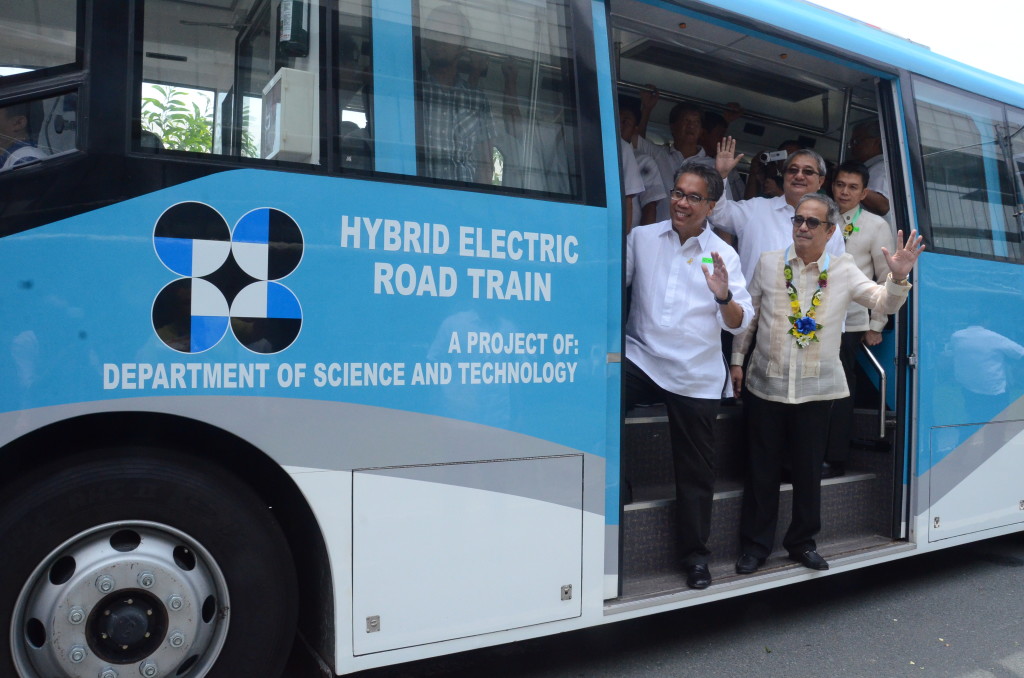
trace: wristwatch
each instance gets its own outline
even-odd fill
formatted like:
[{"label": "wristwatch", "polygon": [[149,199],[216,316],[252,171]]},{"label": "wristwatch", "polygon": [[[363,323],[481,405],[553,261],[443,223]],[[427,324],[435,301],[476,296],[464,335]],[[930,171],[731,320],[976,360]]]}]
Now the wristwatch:
[{"label": "wristwatch", "polygon": [[733,293],[729,289],[727,295],[724,299],[720,299],[716,297],[713,297],[717,303],[721,305],[726,305],[730,303],[733,298]]}]

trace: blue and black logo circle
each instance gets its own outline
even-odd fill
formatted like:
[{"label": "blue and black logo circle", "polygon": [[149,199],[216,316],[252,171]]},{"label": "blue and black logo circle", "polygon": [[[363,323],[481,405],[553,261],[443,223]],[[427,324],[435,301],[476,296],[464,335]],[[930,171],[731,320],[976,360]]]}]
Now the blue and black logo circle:
[{"label": "blue and black logo circle", "polygon": [[299,301],[291,290],[279,282],[297,268],[303,256],[303,238],[298,224],[284,212],[270,208],[255,209],[242,216],[232,231],[218,211],[204,203],[186,202],[172,206],[159,217],[154,230],[154,247],[161,262],[180,277],[167,285],[159,292],[153,304],[152,319],[155,332],[168,347],[184,353],[200,353],[216,346],[230,329],[238,341],[249,350],[262,354],[278,353],[291,345],[300,333],[302,317]]}]

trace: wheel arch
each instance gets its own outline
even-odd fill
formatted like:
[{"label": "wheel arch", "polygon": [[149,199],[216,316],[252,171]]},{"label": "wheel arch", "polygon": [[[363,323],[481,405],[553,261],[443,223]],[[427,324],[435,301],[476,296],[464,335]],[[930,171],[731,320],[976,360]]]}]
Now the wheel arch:
[{"label": "wheel arch", "polygon": [[0,485],[0,490],[36,468],[91,449],[134,446],[167,449],[213,462],[248,485],[267,503],[283,530],[294,562],[299,584],[299,630],[324,661],[333,666],[335,653],[335,618],[333,585],[325,541],[316,518],[304,496],[288,474],[261,449],[234,434],[208,423],[172,414],[149,412],[105,412],[82,415],[46,425],[10,442],[0,450],[0,462],[5,470]]}]

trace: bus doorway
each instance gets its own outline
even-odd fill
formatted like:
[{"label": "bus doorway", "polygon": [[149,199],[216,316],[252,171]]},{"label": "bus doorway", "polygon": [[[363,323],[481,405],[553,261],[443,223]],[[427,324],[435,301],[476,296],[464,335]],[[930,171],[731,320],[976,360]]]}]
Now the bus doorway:
[{"label": "bus doorway", "polygon": [[[825,159],[828,170],[822,190],[831,193],[837,168],[847,160],[868,164],[872,176],[886,181],[886,187],[872,191],[887,197],[886,230],[891,238],[897,227],[909,230],[903,183],[893,75],[861,65],[820,45],[794,44],[792,33],[783,38],[773,26],[731,26],[727,18],[629,0],[619,0],[610,6],[618,115],[636,118],[638,133],[632,139],[636,155],[651,154],[661,175],[692,155],[713,168],[716,142],[726,135],[735,138],[743,160],[726,182],[730,199],[762,199],[781,195],[786,152],[811,148]],[[905,377],[893,368],[895,356],[907,354],[907,313],[901,310],[900,317],[872,319],[881,343],[856,347],[853,413],[832,416],[830,427],[850,421],[847,456],[821,480],[822,530],[817,536],[818,552],[831,562],[882,549],[906,539],[907,476],[904,434],[907,409]],[[622,486],[620,596],[615,605],[631,606],[651,597],[687,593],[676,535],[675,487],[666,411],[660,403],[625,411],[622,441]],[[716,477],[709,546],[713,582],[756,581],[756,577],[738,577],[733,567],[739,552],[739,523],[747,451],[742,399],[725,398],[716,425]],[[787,558],[780,542],[792,515],[792,487],[783,477],[774,551],[757,575],[807,572]],[[681,104],[701,112],[703,131],[696,145],[685,142],[670,122]],[[667,203],[646,212],[636,202],[632,213],[646,215],[634,223],[651,223],[668,217]],[[664,196],[673,186],[671,177],[660,176]],[[887,268],[869,277],[885,278]]]}]

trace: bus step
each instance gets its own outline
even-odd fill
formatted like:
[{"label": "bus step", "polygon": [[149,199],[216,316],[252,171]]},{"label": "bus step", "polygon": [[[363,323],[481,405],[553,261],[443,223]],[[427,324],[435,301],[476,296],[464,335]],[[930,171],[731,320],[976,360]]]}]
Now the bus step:
[{"label": "bus step", "polygon": [[[739,575],[735,573],[733,560],[726,562],[717,560],[709,565],[714,583],[708,591],[695,591],[686,587],[684,574],[681,569],[634,576],[624,580],[622,596],[606,602],[605,614],[629,611],[637,606],[646,606],[652,598],[664,601],[692,596],[701,596],[716,592],[725,586],[758,582],[762,576],[774,578],[782,574],[802,575],[810,571],[789,559],[784,551],[780,550],[773,553],[755,575]],[[818,552],[833,565],[838,559],[858,556],[870,552],[877,552],[884,549],[906,550],[909,545],[896,542],[890,538],[878,535],[865,535],[819,545]]]},{"label": "bus step", "polygon": [[[680,573],[680,557],[675,536],[676,524],[674,490],[670,481],[635,489],[633,502],[625,507],[622,524],[623,552],[622,572],[624,581]],[[892,497],[886,497],[879,473],[857,466],[843,476],[822,481],[822,530],[818,537],[819,548],[827,545],[887,533]],[[730,567],[738,555],[738,529],[742,496],[742,481],[725,479],[716,484],[709,547],[712,553],[712,569]],[[787,483],[781,485],[779,520],[776,535],[776,549],[781,548],[781,539],[788,525],[791,514],[792,486]]]}]

